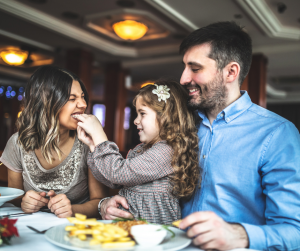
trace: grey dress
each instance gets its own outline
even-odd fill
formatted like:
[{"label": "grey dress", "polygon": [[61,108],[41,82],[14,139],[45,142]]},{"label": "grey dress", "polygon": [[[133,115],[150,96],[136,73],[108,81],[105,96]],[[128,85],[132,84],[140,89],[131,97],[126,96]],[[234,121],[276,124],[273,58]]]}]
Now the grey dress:
[{"label": "grey dress", "polygon": [[62,163],[55,167],[49,170],[44,169],[41,165],[36,155],[33,151],[27,152],[17,143],[18,133],[16,133],[9,139],[0,159],[1,162],[11,170],[15,172],[22,173],[23,181],[24,191],[33,190],[39,192],[46,192],[53,190],[58,194],[65,194],[72,204],[81,204],[86,202],[89,200],[88,177],[87,156],[89,148],[77,139],[77,135],[74,144],[70,153]]},{"label": "grey dress", "polygon": [[112,188],[121,188],[119,194],[127,199],[129,207],[129,211],[136,218],[143,218],[153,223],[164,224],[171,224],[172,222],[181,218],[181,212],[178,199],[172,193],[172,185],[169,177],[175,172],[171,164],[173,149],[164,141],[156,142],[150,149],[145,149],[142,143],[129,152],[126,160],[122,157],[116,144],[112,142],[106,141],[96,147],[94,152],[88,154],[88,165],[95,178],[102,183]]}]

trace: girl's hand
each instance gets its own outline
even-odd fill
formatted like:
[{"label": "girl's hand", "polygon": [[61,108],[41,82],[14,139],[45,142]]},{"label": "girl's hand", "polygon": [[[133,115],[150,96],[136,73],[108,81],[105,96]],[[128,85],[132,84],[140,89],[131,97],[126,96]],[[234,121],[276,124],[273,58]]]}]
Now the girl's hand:
[{"label": "girl's hand", "polygon": [[71,203],[70,201],[65,194],[60,194],[56,195],[56,193],[52,190],[50,190],[47,195],[50,196],[50,200],[48,204],[48,207],[57,217],[61,218],[72,217],[73,215],[73,213]]},{"label": "girl's hand", "polygon": [[79,115],[79,114],[75,116],[79,121],[77,125],[84,129],[86,133],[90,135],[92,137],[94,144],[94,146],[96,146],[103,142],[108,140],[106,135],[100,122],[97,118],[96,116],[92,115],[83,114]]},{"label": "girl's hand", "polygon": [[49,201],[49,200],[43,197],[47,196],[45,192],[37,192],[32,190],[28,190],[25,195],[22,199],[21,205],[21,209],[26,213],[33,213],[39,211],[42,207],[47,205]]},{"label": "girl's hand", "polygon": [[77,129],[78,139],[88,146],[89,146],[91,152],[93,152],[95,147],[93,140],[90,135],[87,134],[84,129],[79,126],[77,126]]}]

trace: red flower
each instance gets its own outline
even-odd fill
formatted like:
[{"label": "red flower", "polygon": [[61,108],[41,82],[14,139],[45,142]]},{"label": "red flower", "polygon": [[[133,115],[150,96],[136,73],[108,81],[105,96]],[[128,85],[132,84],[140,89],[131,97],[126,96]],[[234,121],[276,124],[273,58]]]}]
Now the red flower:
[{"label": "red flower", "polygon": [[14,225],[16,223],[17,219],[13,219],[3,218],[4,219],[0,219],[0,230],[1,236],[6,237],[10,237],[16,235],[14,236],[19,236],[17,229]]}]

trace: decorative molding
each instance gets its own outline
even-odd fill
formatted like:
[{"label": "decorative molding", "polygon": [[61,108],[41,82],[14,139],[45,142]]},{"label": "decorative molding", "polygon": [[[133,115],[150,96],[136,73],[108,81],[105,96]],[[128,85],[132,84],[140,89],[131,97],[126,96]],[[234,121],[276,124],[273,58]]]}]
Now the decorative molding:
[{"label": "decorative molding", "polygon": [[259,26],[269,37],[280,38],[292,39],[299,40],[300,38],[300,29],[291,27],[283,26],[274,14],[266,4],[265,0],[235,0],[250,16]]},{"label": "decorative molding", "polygon": [[267,55],[285,53],[289,52],[300,51],[300,44],[298,43],[292,43],[294,44],[289,44],[271,45],[267,45],[257,46],[253,47],[253,53],[263,53]]},{"label": "decorative molding", "polygon": [[0,35],[2,35],[13,39],[21,42],[26,43],[30,45],[32,45],[39,48],[50,51],[55,51],[55,48],[51,46],[44,44],[28,38],[9,32],[0,29]]},{"label": "decorative molding", "polygon": [[123,61],[122,63],[122,67],[127,68],[145,66],[154,65],[158,65],[162,64],[178,62],[178,63],[182,62],[182,56],[178,56],[178,55],[176,56],[162,57],[146,59],[135,60],[127,61]]},{"label": "decorative molding", "polygon": [[163,13],[177,23],[186,29],[191,32],[195,30],[200,28],[178,12],[169,5],[164,2],[162,1],[164,0],[143,0],[145,1]]},{"label": "decorative molding", "polygon": [[8,75],[19,78],[23,79],[28,80],[32,74],[33,73],[28,73],[21,70],[15,68],[9,67],[0,66],[0,73],[5,74],[3,75]]},{"label": "decorative molding", "polygon": [[138,53],[136,49],[130,48],[123,46],[116,45],[108,41],[88,32],[63,21],[19,2],[12,0],[0,0],[0,9],[20,17],[26,20],[47,28],[63,35],[81,42],[95,48],[100,50],[105,51],[113,55],[133,57],[136,57]]}]

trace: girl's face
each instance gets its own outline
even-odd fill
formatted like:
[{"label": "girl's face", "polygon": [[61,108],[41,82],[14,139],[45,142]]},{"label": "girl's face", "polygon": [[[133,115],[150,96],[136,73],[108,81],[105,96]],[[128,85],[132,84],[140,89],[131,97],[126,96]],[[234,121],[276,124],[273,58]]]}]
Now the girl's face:
[{"label": "girl's face", "polygon": [[136,105],[137,117],[134,121],[134,123],[139,131],[140,141],[147,144],[147,143],[151,142],[156,139],[159,139],[159,127],[156,115],[156,112],[144,104],[142,97],[138,97],[136,101]]},{"label": "girl's face", "polygon": [[59,114],[60,131],[61,130],[76,130],[77,128],[77,124],[78,120],[73,117],[72,116],[72,115],[79,114],[83,114],[85,111],[87,106],[86,102],[84,98],[84,94],[78,81],[73,81],[69,99],[67,103],[63,106]]}]

